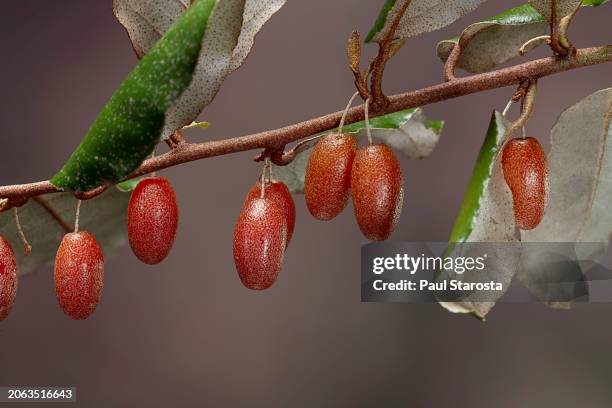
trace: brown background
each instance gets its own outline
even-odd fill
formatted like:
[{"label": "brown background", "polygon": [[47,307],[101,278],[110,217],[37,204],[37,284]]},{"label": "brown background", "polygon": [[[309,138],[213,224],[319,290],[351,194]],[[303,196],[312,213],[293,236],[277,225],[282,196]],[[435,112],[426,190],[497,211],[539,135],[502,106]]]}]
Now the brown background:
[{"label": "brown background", "polygon": [[[246,192],[256,178],[259,166],[250,161],[253,151],[193,163],[163,172],[175,185],[181,204],[181,224],[174,250],[164,263],[153,268],[140,264],[128,250],[108,262],[103,300],[92,319],[74,323],[61,313],[54,297],[50,266],[21,280],[18,301],[11,317],[0,325],[0,385],[77,385],[79,406],[96,407],[125,406],[313,407],[434,406],[487,407],[608,407],[612,405],[612,305],[588,304],[563,313],[538,305],[500,304],[484,324],[469,317],[450,314],[437,305],[360,304],[359,250],[363,242],[349,209],[331,223],[316,222],[307,214],[302,197],[296,197],[298,216],[296,231],[277,285],[263,293],[249,292],[238,281],[232,258],[232,229]],[[0,183],[7,184],[46,179],[59,168],[121,80],[137,62],[124,31],[112,16],[110,0],[2,1],[0,16],[0,68],[2,156],[0,162]],[[353,91],[351,77],[345,66],[345,40],[352,29],[368,31],[382,1],[290,1],[260,34],[254,51],[244,66],[227,80],[215,102],[201,116],[214,124],[209,130],[190,132],[190,140],[225,138],[277,127],[340,109]],[[426,161],[403,161],[407,195],[402,217],[393,240],[447,240],[492,109],[502,109],[514,89],[508,88],[427,106],[427,115],[447,121],[438,150]],[[436,41],[456,34],[464,25],[518,4],[514,1],[493,1],[449,28],[411,40],[390,66],[384,87],[390,94],[439,82],[442,66],[433,52]],[[575,71],[542,80],[535,113],[527,131],[544,141],[561,110],[596,90],[610,85],[610,65]],[[609,43],[612,33],[609,7],[581,11],[570,34],[579,47]]]}]

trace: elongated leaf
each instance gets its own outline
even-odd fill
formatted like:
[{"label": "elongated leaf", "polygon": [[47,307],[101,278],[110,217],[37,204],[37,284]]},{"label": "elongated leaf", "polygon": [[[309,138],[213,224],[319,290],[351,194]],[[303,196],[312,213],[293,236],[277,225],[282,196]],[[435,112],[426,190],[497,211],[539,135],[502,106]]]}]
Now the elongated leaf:
[{"label": "elongated leaf", "polygon": [[[242,64],[248,55],[253,45],[255,36],[271,16],[285,4],[286,0],[217,0],[218,4],[214,11],[207,29],[199,60],[192,83],[166,115],[166,123],[162,138],[167,138],[175,131],[189,124],[196,119],[204,107],[212,102],[225,78]],[[128,32],[139,57],[148,52],[160,38],[171,23],[177,19],[188,4],[188,0],[114,0],[114,11],[117,18],[125,27]]]},{"label": "elongated leaf", "polygon": [[[440,29],[450,24],[464,15],[472,11],[482,4],[486,0],[412,0],[405,13],[401,19],[394,36],[394,40],[403,40],[424,33]],[[393,18],[407,0],[387,0],[383,6],[375,23],[366,38],[366,42],[378,42],[383,39],[393,20]]]},{"label": "elongated leaf", "polygon": [[[520,256],[520,246],[515,236],[515,224],[511,193],[504,180],[501,167],[500,152],[508,124],[504,117],[498,112],[494,112],[492,116],[486,136],[480,151],[458,216],[450,238],[451,246],[448,251],[454,256],[469,256],[470,246],[461,246],[461,253],[455,255],[452,243],[469,242],[509,242],[509,246],[493,246],[488,256],[487,268],[477,277],[482,283],[492,280],[502,283],[506,289],[515,275]],[[494,302],[475,302],[467,298],[460,302],[440,302],[443,307],[454,313],[471,313],[482,320],[494,305]],[[499,292],[500,298],[505,292]]]},{"label": "elongated leaf", "polygon": [[[484,21],[472,24],[462,32],[461,37],[465,39],[472,37],[467,47],[463,50],[457,66],[469,72],[476,73],[488,71],[518,55],[519,48],[529,40],[535,37],[547,34],[549,30],[549,25],[544,17],[529,4],[524,4],[499,14]],[[459,41],[459,36],[451,39],[439,42],[437,46],[437,54],[442,61],[446,61],[452,50]],[[606,3],[607,0],[596,3],[584,4],[595,6]],[[528,51],[539,44],[533,43],[524,50]]]},{"label": "elongated leaf", "polygon": [[[550,186],[549,199],[544,218],[538,227],[533,230],[520,232],[522,241],[535,243],[526,247],[522,257],[519,278],[536,297],[555,307],[568,308],[572,299],[584,295],[584,280],[584,272],[605,253],[609,244],[609,238],[612,231],[612,213],[609,207],[612,197],[612,87],[594,93],[568,109],[563,113],[551,131],[551,150],[548,158],[550,175]],[[556,267],[561,261],[567,266],[563,268]],[[549,243],[564,243],[569,245],[545,245]],[[567,300],[560,303],[559,299]],[[543,246],[545,251],[539,250]]]},{"label": "elongated leaf", "polygon": [[[10,241],[16,256],[20,275],[28,274],[36,270],[39,266],[53,262],[59,244],[66,230],[38,201],[32,200],[19,209],[19,216],[22,227],[27,238],[32,246],[32,253],[24,258],[21,240],[19,239],[11,211],[0,213],[0,234]],[[110,258],[116,251],[127,243],[126,222],[126,210],[130,195],[114,189],[110,189],[96,198],[82,202],[80,218],[80,230],[86,230],[92,232],[101,246],[106,260]],[[71,193],[48,194],[42,198],[63,220],[67,227],[72,228],[74,220],[77,201]]]},{"label": "elongated leaf", "polygon": [[82,191],[91,189],[108,181],[115,181],[133,172],[151,152],[158,141],[164,125],[165,113],[171,105],[189,85],[200,54],[202,39],[211,13],[215,4],[215,0],[199,0],[185,12],[182,16],[140,62],[124,81],[100,114],[81,143],[73,153],[65,165],[50,181],[55,185],[69,190]]},{"label": "elongated leaf", "polygon": [[[397,112],[371,119],[372,136],[396,149],[411,158],[423,158],[432,152],[439,139],[443,126],[443,121],[427,121],[421,109],[417,108]],[[319,140],[315,139],[306,145],[302,151],[296,155],[295,159],[288,166],[273,166],[273,173],[275,178],[285,183],[293,193],[303,193],[304,179],[307,165],[312,149]],[[357,134],[358,139],[366,140],[365,121],[344,126],[344,132]],[[332,133],[335,129],[325,133]]]},{"label": "elongated leaf", "polygon": [[126,29],[131,40],[135,51],[138,57],[142,58],[191,4],[192,0],[142,0],[138,1],[118,0],[113,0],[113,13],[119,21]]},{"label": "elongated leaf", "polygon": [[612,229],[612,212],[609,207],[612,197],[612,129],[610,125],[612,118],[612,87],[594,93],[568,109],[563,113],[551,131],[551,150],[548,157],[550,176],[550,190],[548,203],[544,218],[536,229],[521,232],[522,240],[534,242],[600,242],[607,246]]}]

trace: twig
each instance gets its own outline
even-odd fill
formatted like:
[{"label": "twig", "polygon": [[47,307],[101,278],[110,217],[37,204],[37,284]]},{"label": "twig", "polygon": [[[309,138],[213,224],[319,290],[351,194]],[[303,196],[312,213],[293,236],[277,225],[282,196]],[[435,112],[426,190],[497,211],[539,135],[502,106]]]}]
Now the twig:
[{"label": "twig", "polygon": [[532,45],[543,42],[550,44],[551,39],[551,35],[542,35],[530,39],[523,44],[518,51],[519,55],[524,56]]},{"label": "twig", "polygon": [[[391,51],[395,33],[403,16],[411,3],[411,0],[404,0],[403,4],[400,5],[384,37],[379,44],[379,51],[373,63],[371,73],[371,83],[370,88],[372,99],[372,107],[373,111],[385,110],[389,102],[387,97],[382,90],[382,81],[386,64],[392,55]],[[398,51],[395,49],[394,53]]]},{"label": "twig", "polygon": [[518,129],[523,128],[529,119],[533,111],[537,87],[537,83],[534,81],[530,83],[526,93],[523,99],[523,104],[520,117],[515,121],[511,125],[506,132],[505,138],[508,139],[512,137],[512,136]]},{"label": "twig", "polygon": [[[612,61],[612,45],[577,50],[575,58],[566,59],[555,57],[548,57],[493,71],[462,78],[413,91],[400,94],[389,97],[389,103],[384,110],[370,112],[370,118],[402,110],[421,106],[487,90],[519,84],[528,79],[532,80],[570,70]],[[338,127],[343,112],[340,111],[282,128],[230,139],[200,143],[185,142],[181,146],[166,153],[144,161],[136,171],[119,182],[180,164],[211,157],[263,148],[279,152],[275,157],[283,156],[281,149],[287,144]],[[8,199],[8,203],[1,207],[5,210],[34,196],[64,191],[47,181],[33,183],[0,187],[0,199]],[[346,124],[364,120],[364,105],[351,108],[347,113]],[[78,195],[80,199],[89,199],[99,194],[112,184],[108,184]],[[270,158],[277,164],[286,164],[290,162],[276,163],[274,155]]]},{"label": "twig", "polygon": [[476,34],[476,32],[469,35],[461,35],[455,46],[452,50],[445,64],[444,69],[444,77],[445,81],[449,81],[456,80],[454,73],[457,64],[458,64],[462,54]]}]

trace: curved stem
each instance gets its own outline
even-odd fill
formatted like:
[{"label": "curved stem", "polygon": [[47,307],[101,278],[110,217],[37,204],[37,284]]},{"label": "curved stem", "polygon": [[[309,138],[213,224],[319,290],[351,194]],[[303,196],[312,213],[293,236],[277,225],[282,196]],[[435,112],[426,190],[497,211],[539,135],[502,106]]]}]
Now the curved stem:
[{"label": "curved stem", "polygon": [[[388,97],[390,102],[384,110],[370,112],[370,118],[402,110],[421,106],[487,90],[519,84],[528,79],[532,80],[570,70],[612,61],[612,45],[577,50],[575,58],[548,57],[485,73],[475,75]],[[282,128],[234,138],[195,144],[186,142],[180,144],[169,152],[144,161],[136,171],[118,182],[137,177],[177,165],[206,158],[256,149],[277,150],[288,144],[337,127],[344,112],[340,111]],[[8,209],[15,205],[20,205],[33,196],[64,191],[47,181],[0,187],[0,200],[9,199],[1,206],[2,211]],[[350,108],[346,116],[346,123],[353,123],[364,119],[364,105]],[[79,199],[88,199],[94,197],[110,186],[104,185],[90,191],[78,194]],[[292,160],[279,160],[282,164],[287,164]]]},{"label": "curved stem", "polygon": [[537,88],[537,84],[535,81],[530,83],[524,98],[520,117],[510,125],[505,136],[506,139],[511,138],[514,133],[519,129],[524,127],[527,122],[532,114],[535,102],[535,97]]}]

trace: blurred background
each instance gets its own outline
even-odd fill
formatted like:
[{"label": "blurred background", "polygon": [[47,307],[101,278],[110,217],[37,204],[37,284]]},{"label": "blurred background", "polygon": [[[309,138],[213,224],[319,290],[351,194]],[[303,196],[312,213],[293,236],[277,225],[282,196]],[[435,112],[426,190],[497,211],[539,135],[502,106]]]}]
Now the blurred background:
[{"label": "blurred background", "polygon": [[[162,172],[173,182],[179,198],[181,222],[175,247],[165,262],[152,268],[139,263],[127,248],[106,264],[106,280],[102,302],[90,320],[73,322],[61,312],[55,299],[51,266],[21,279],[13,315],[0,324],[0,385],[77,386],[78,407],[148,406],[283,407],[612,407],[612,304],[582,304],[569,311],[556,311],[537,304],[498,304],[484,324],[468,316],[453,315],[435,304],[360,304],[360,247],[364,242],[349,208],[331,223],[316,222],[308,213],[301,195],[295,197],[298,213],[296,230],[277,284],[261,294],[244,289],[237,277],[232,258],[233,227],[246,193],[258,176],[260,165],[251,161],[254,151],[190,163]],[[126,33],[112,15],[110,0],[3,1],[0,7],[0,81],[1,185],[46,179],[56,172],[84,135],[92,121],[136,60]],[[384,1],[290,1],[263,29],[246,64],[227,79],[215,101],[200,116],[213,124],[210,129],[188,132],[191,141],[219,139],[275,128],[343,108],[354,87],[345,59],[346,38],[354,28],[366,34]],[[432,156],[424,161],[403,161],[406,194],[402,218],[392,240],[443,241],[448,238],[493,108],[501,111],[515,88],[504,88],[425,107],[428,117],[447,121],[440,143]],[[388,67],[383,89],[390,94],[430,85],[442,80],[442,65],[434,52],[437,41],[454,36],[470,23],[520,4],[516,1],[492,1],[448,28],[410,40]],[[526,130],[548,146],[548,133],[561,111],[596,90],[610,86],[612,69],[609,63],[541,79],[535,112]],[[569,34],[578,47],[611,43],[610,5],[580,11]],[[550,51],[543,46],[528,57],[546,56]]]}]

